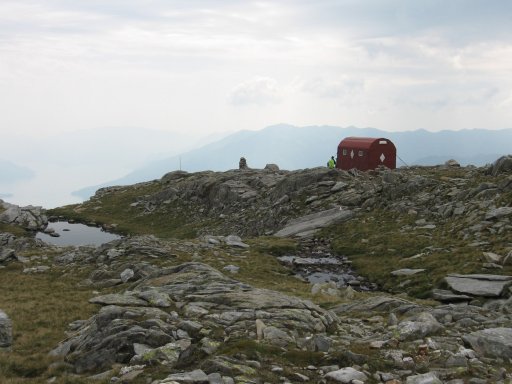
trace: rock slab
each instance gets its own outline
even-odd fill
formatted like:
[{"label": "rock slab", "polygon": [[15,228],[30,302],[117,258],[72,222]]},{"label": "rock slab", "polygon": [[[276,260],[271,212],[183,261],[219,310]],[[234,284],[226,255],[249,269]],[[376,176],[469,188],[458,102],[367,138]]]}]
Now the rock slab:
[{"label": "rock slab", "polygon": [[0,349],[9,349],[12,344],[12,323],[10,319],[4,311],[0,309]]},{"label": "rock slab", "polygon": [[498,358],[505,358],[512,359],[512,328],[490,328],[470,333],[470,334],[463,336],[463,340],[467,343],[471,345],[472,349],[482,356]]},{"label": "rock slab", "polygon": [[440,384],[444,383],[433,373],[431,372],[423,374],[410,376],[406,378],[406,384]]},{"label": "rock slab", "polygon": [[351,367],[347,367],[334,371],[330,372],[325,375],[325,379],[326,379],[328,383],[347,383],[345,384],[351,383],[356,380],[364,382],[368,379],[366,374]]},{"label": "rock slab", "polygon": [[[135,355],[133,344],[143,344],[157,353],[158,361],[162,361],[160,352],[170,351],[165,359],[175,362],[175,349],[168,346],[192,338],[194,344],[190,353],[195,349],[210,350],[215,349],[215,343],[204,339],[197,340],[200,329],[223,329],[226,336],[233,340],[247,337],[248,331],[263,342],[282,347],[290,344],[295,345],[304,337],[313,334],[325,334],[336,326],[337,316],[306,300],[284,295],[278,292],[253,287],[228,277],[212,267],[202,263],[185,263],[180,265],[159,269],[140,281],[131,291],[94,297],[89,302],[103,305],[98,314],[83,323],[73,336],[56,348],[54,354],[64,356],[66,361],[72,364],[77,373],[97,371],[111,368],[112,364],[130,361]],[[159,297],[166,298],[168,303],[173,302],[179,303],[178,312],[167,313],[154,307],[160,305]]]},{"label": "rock slab", "polygon": [[512,276],[477,274],[470,275],[450,274],[444,280],[451,290],[463,294],[467,294],[475,296],[492,297],[499,297],[503,294],[505,289],[512,284]]},{"label": "rock slab", "polygon": [[345,210],[340,207],[327,210],[308,215],[292,220],[282,229],[275,233],[275,236],[281,237],[294,236],[301,236],[301,234],[310,233],[317,230],[338,222],[346,221],[352,218],[354,214],[349,210]]}]

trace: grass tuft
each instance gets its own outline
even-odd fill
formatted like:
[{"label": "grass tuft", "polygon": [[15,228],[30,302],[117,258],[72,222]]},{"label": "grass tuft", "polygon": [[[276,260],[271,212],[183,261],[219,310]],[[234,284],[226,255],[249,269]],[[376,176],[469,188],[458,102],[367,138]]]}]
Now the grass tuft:
[{"label": "grass tuft", "polygon": [[[75,320],[89,318],[97,308],[87,301],[93,295],[89,290],[78,288],[77,284],[81,277],[64,276],[58,271],[51,271],[40,274],[23,274],[21,265],[12,263],[0,271],[0,292],[0,307],[11,318],[13,329],[13,344],[11,352],[0,353],[0,382],[13,384],[45,382],[52,374],[46,370],[56,360],[48,356],[48,352],[55,348],[60,341],[66,338],[65,331],[69,323]],[[56,383],[64,383],[67,379],[61,378]],[[68,381],[76,383],[81,381]]]},{"label": "grass tuft", "polygon": [[[454,273],[466,274],[477,273],[490,273],[482,267],[482,251],[469,245],[467,241],[453,236],[452,232],[457,223],[454,219],[450,219],[431,230],[416,229],[414,225],[414,217],[382,210],[364,214],[348,222],[337,225],[323,231],[323,235],[331,238],[333,251],[339,254],[348,256],[357,272],[375,282],[383,289],[395,293],[405,292],[417,298],[429,298],[433,288],[439,287],[442,280],[447,274]],[[492,239],[494,251],[506,250],[510,237],[503,236]],[[391,275],[392,270],[405,269],[425,269],[425,272],[413,275],[396,277]],[[512,266],[504,266],[505,268],[491,272],[499,274],[512,274]]]}]

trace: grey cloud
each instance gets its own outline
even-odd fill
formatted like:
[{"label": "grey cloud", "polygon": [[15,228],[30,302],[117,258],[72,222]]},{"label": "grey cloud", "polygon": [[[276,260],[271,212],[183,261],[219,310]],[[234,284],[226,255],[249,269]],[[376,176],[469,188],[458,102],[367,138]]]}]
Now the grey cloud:
[{"label": "grey cloud", "polygon": [[363,90],[364,86],[363,80],[348,77],[330,78],[318,77],[303,82],[300,88],[304,91],[324,98],[339,98],[347,96],[351,96]]},{"label": "grey cloud", "polygon": [[300,2],[289,0],[288,5],[301,3],[300,11],[295,14],[301,25],[332,27],[350,33],[353,38],[373,38],[391,36],[416,36],[426,33],[437,33],[454,44],[464,44],[470,41],[478,41],[491,39],[510,40],[510,21],[512,14],[512,1],[464,0],[424,0],[420,1],[400,0],[381,0],[377,1],[363,0],[314,1],[306,0]]},{"label": "grey cloud", "polygon": [[258,77],[239,84],[233,88],[229,96],[230,103],[237,106],[250,105],[263,105],[273,103],[280,100],[280,92],[277,83],[274,79],[266,77]]},{"label": "grey cloud", "polygon": [[[427,31],[434,31],[457,43],[474,40],[491,39],[510,39],[509,26],[512,13],[512,1],[466,0],[424,0],[418,1],[402,0],[281,0],[274,3],[277,11],[268,15],[283,27],[298,31],[304,28],[335,30],[348,33],[354,38],[371,38],[387,36],[414,36]],[[90,19],[91,15],[108,20],[112,23],[151,22],[181,23],[202,18],[207,22],[212,17],[203,11],[214,10],[219,14],[252,14],[262,3],[254,1],[242,2],[234,0],[220,0],[213,2],[209,0],[151,0],[147,1],[135,0],[50,0],[43,2],[16,0],[8,0],[3,4],[16,4],[49,13],[62,12],[81,14]],[[95,28],[95,23],[80,22],[79,17],[74,22],[77,28]],[[26,24],[25,28],[37,28],[37,26]],[[0,32],[2,26],[0,15]]]},{"label": "grey cloud", "polygon": [[411,105],[417,107],[437,110],[445,108],[473,106],[494,105],[501,95],[500,90],[496,87],[484,84],[455,84],[448,81],[443,83],[442,82],[426,85],[420,85],[404,87],[399,91],[394,103],[401,106],[406,105]]}]

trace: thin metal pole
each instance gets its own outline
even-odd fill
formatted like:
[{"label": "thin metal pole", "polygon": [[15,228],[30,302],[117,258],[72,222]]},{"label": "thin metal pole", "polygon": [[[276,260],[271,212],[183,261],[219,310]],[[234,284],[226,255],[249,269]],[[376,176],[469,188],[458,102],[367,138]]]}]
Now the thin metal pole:
[{"label": "thin metal pole", "polygon": [[402,161],[408,168],[410,166],[397,155],[398,159]]}]

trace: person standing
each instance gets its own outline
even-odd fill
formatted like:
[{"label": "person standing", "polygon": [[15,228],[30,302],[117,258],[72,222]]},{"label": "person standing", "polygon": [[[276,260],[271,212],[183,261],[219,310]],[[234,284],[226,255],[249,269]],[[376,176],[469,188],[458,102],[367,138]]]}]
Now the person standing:
[{"label": "person standing", "polygon": [[331,156],[331,157],[328,162],[327,165],[329,169],[334,169],[336,165],[336,159],[335,161],[334,156]]}]

